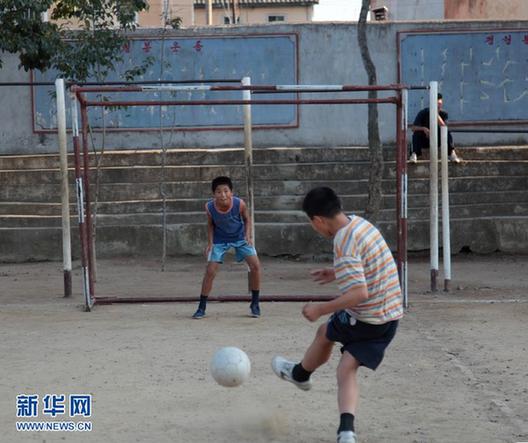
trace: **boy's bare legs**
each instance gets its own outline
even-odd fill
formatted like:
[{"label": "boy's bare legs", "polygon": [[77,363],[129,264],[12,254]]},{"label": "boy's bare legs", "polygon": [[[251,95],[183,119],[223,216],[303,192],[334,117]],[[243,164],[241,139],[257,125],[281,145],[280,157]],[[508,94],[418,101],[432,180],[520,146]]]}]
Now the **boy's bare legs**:
[{"label": "boy's bare legs", "polygon": [[205,317],[205,313],[207,301],[207,297],[208,297],[212,289],[214,279],[219,269],[220,263],[214,262],[208,262],[205,274],[203,278],[200,299],[199,305],[197,311],[191,316],[195,319],[200,319]]},{"label": "boy's bare legs", "polygon": [[276,375],[281,378],[294,384],[299,388],[303,390],[307,390],[311,389],[311,383],[310,376],[316,369],[328,361],[331,355],[334,343],[326,338],[326,330],[327,326],[325,323],[318,328],[316,335],[313,341],[306,351],[303,359],[299,364],[279,356],[274,357],[272,361],[272,368]]},{"label": "boy's bare legs", "polygon": [[356,436],[354,426],[354,421],[359,395],[359,390],[357,380],[357,371],[360,365],[359,361],[354,358],[351,354],[345,351],[342,355],[337,370],[338,398],[338,406],[340,414],[340,424],[338,430],[338,442],[356,443]]},{"label": "boy's bare legs", "polygon": [[330,359],[334,344],[334,342],[330,341],[326,336],[327,323],[320,325],[313,341],[306,351],[301,363],[302,367],[309,372],[314,372],[319,367],[325,363]]},{"label": "boy's bare legs", "polygon": [[250,315],[255,318],[261,317],[260,316],[259,295],[260,291],[261,267],[260,262],[257,255],[254,255],[245,257],[246,262],[249,268],[249,284],[252,298],[250,306]]},{"label": "boy's bare legs", "polygon": [[346,413],[355,414],[358,402],[359,394],[359,389],[357,381],[357,371],[360,365],[360,363],[349,353],[345,351],[342,355],[337,370],[338,396],[338,406],[341,414]]},{"label": "boy's bare legs", "polygon": [[249,267],[250,275],[250,290],[260,290],[261,271],[261,267],[260,262],[257,255],[247,256],[245,259]]},{"label": "boy's bare legs", "polygon": [[[325,323],[319,327],[312,343],[308,348],[301,363],[296,364],[276,355],[272,362],[272,367],[275,373],[281,378],[294,384],[302,390],[309,390],[311,386],[310,375],[319,367],[328,361],[331,355],[334,343],[326,338],[327,324]],[[342,443],[356,443],[357,441],[354,429],[354,416],[358,401],[359,394],[357,380],[357,370],[360,364],[350,353],[344,351],[337,369],[338,395],[338,403],[340,414],[340,422],[337,442]]]},{"label": "boy's bare legs", "polygon": [[201,291],[201,295],[208,297],[212,289],[213,282],[219,269],[220,263],[214,262],[208,262],[205,274],[203,278]]}]

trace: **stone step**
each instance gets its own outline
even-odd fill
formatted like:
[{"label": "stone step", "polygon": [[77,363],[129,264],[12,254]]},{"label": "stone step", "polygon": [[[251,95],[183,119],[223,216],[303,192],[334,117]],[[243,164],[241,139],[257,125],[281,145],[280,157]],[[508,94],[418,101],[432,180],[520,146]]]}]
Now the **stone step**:
[{"label": "stone step", "polygon": [[[366,195],[368,190],[368,183],[367,179],[359,180],[342,180],[328,179],[326,180],[268,180],[255,182],[255,196],[261,196],[272,197],[284,195],[303,196],[313,187],[326,185],[335,189],[339,195]],[[528,189],[528,175],[524,176],[466,177],[450,178],[450,190],[451,194],[460,193],[467,193],[473,196],[479,194],[490,194],[489,198],[498,197],[500,202],[504,197],[493,193],[510,194]],[[60,202],[60,188],[59,184],[22,185],[10,183],[0,186],[0,202],[26,202],[55,203]],[[160,187],[158,183],[102,183],[100,187],[99,201],[106,201],[149,200],[160,198]],[[164,188],[168,198],[195,199],[203,200],[211,197],[210,180],[199,181],[175,181],[165,183]],[[410,201],[418,194],[429,194],[429,188],[428,179],[412,178],[408,180],[409,197]],[[396,182],[392,179],[383,180],[383,193],[393,195]],[[235,194],[244,196],[245,182],[235,182]],[[73,204],[76,200],[74,187],[70,186],[70,200]],[[94,197],[94,186],[92,186],[92,200]]]},{"label": "stone step", "polygon": [[[159,183],[162,179],[162,173],[165,181],[182,181],[211,180],[216,176],[229,175],[235,182],[245,180],[245,168],[241,165],[219,165],[185,166],[169,166],[165,168],[150,166],[124,167],[104,167],[100,169],[100,183]],[[345,176],[351,174],[358,179],[364,179],[368,177],[368,168],[366,163],[332,163],[255,165],[253,170],[255,179],[279,179],[283,180],[294,179],[323,179],[327,177]],[[24,171],[4,170],[0,172],[0,184],[35,185],[60,183],[60,173],[56,170],[28,170]],[[95,182],[96,177],[94,169],[90,171],[91,183]],[[73,170],[69,172],[69,181],[74,182]]]},{"label": "stone step", "polygon": [[[329,178],[325,180],[277,180],[255,181],[255,195],[298,195],[303,196],[311,189],[318,186],[331,186],[339,195],[356,194],[366,194],[368,190],[368,180],[346,180]],[[463,177],[450,180],[450,191],[455,192],[487,192],[526,190],[528,186],[528,176],[507,177],[500,176],[496,177]],[[165,184],[165,188],[168,195],[189,196],[187,197],[210,195],[211,191],[209,181],[203,182],[174,182]],[[126,197],[131,190],[133,195],[142,195],[159,196],[159,184],[112,184],[104,185],[101,189],[101,197],[107,192],[112,195],[114,191]],[[409,178],[408,183],[409,194],[429,192],[429,180]],[[395,183],[393,179],[383,180],[383,193],[388,194],[394,193]],[[245,182],[236,184],[235,189],[244,190]]]},{"label": "stone step", "polygon": [[[495,161],[479,160],[473,160],[471,161],[465,161],[459,164],[450,163],[448,173],[450,178],[467,177],[512,176],[524,176],[528,175],[528,160],[499,160]],[[420,161],[416,164],[410,164],[408,168],[408,173],[409,177],[415,178],[429,179],[429,161]],[[390,169],[390,177],[395,177],[395,169]],[[440,166],[439,168],[439,176],[440,174]]]},{"label": "stone step", "polygon": [[[520,145],[518,146],[503,146],[499,147],[495,146],[473,147],[457,147],[456,150],[464,160],[478,160],[482,161],[505,160],[528,160],[528,146]],[[421,159],[429,161],[429,150],[425,150]],[[395,157],[392,156],[389,158],[393,159]]]},{"label": "stone step", "polygon": [[[273,147],[271,148],[254,148],[253,152],[255,164],[286,163],[341,162],[368,161],[369,156],[368,147]],[[241,146],[232,148],[202,149],[198,148],[194,149],[182,148],[168,149],[165,155],[165,161],[167,165],[244,164],[244,150]],[[161,165],[162,159],[162,154],[160,150],[150,149],[142,150],[117,150],[105,151],[101,165],[124,166],[154,166]],[[491,146],[489,147],[462,147],[457,149],[465,160],[528,160],[528,146],[509,146],[499,147]],[[41,155],[8,155],[0,156],[0,170],[45,169],[59,169],[59,154],[43,154]],[[384,158],[389,161],[394,161],[395,155],[394,146],[384,147]],[[73,154],[68,154],[68,164],[73,168]],[[95,156],[90,154],[90,164],[95,165]],[[428,154],[426,150],[423,157],[428,158]]]},{"label": "stone step", "polygon": [[[340,147],[336,148],[314,147],[300,148],[279,147],[275,148],[253,148],[254,164],[287,163],[300,163],[352,161],[368,161],[368,149],[364,147]],[[244,164],[244,147],[234,148],[200,149],[168,149],[165,155],[165,164],[174,166],[181,165],[240,165]],[[110,165],[115,167],[158,166],[162,164],[163,155],[160,150],[151,149],[132,151],[128,150],[110,151],[105,152],[101,161],[101,166]],[[0,156],[0,170],[37,169],[59,169],[59,157],[57,153],[31,156]],[[73,168],[73,154],[68,154],[68,165]],[[91,167],[95,165],[96,159],[94,154],[89,155]],[[384,152],[387,159],[394,158],[387,148]]]},{"label": "stone step", "polygon": [[[97,214],[97,226],[162,225],[162,211],[160,202],[150,202],[146,204],[133,207],[135,212],[114,204],[112,209],[100,207]],[[496,203],[492,206],[487,203],[466,205],[450,205],[450,217],[454,219],[517,216],[528,216],[528,202],[516,202],[512,203]],[[0,215],[0,227],[56,227],[61,226],[61,219],[60,212],[53,214],[46,214],[36,215],[12,213]],[[261,210],[256,210],[255,217],[256,223],[307,223],[307,218],[301,210]],[[165,223],[172,224],[205,223],[205,215],[203,211],[185,211],[168,204]],[[428,220],[430,215],[429,206],[408,209],[408,221],[419,221]],[[379,222],[390,222],[396,220],[396,209],[385,209],[380,212]],[[363,215],[363,208],[353,209],[345,205],[345,211],[359,215]],[[72,215],[70,221],[72,226],[76,225],[78,221],[76,216]],[[107,209],[106,213],[101,211]]]},{"label": "stone step", "polygon": [[[460,205],[483,204],[492,205],[497,202],[504,203],[524,203],[528,202],[528,192],[524,191],[510,191],[488,192],[450,192],[449,197],[450,205]],[[428,193],[426,194],[412,194],[408,196],[408,207],[412,208],[429,207],[430,197]],[[441,203],[441,199],[439,199],[439,203]]]},{"label": "stone step", "polygon": [[[498,250],[506,252],[528,253],[528,217],[487,217],[476,219],[451,219],[451,249],[455,254],[465,247],[477,253],[488,253]],[[314,254],[331,253],[332,243],[319,237],[307,223],[257,223],[256,228],[256,245],[260,254],[269,255]],[[132,226],[100,226],[97,232],[97,253],[99,258],[122,256],[142,256],[157,257],[161,256],[162,230],[159,225],[134,225]],[[0,244],[2,244],[2,261],[61,260],[62,248],[62,236],[60,228],[7,228],[0,228]],[[206,239],[206,231],[203,223],[187,224],[172,224],[167,227],[167,237],[168,255],[179,255],[184,254],[201,255]],[[429,249],[429,234],[428,221],[409,221],[409,252]],[[395,250],[395,224],[383,222],[379,225],[391,248]],[[72,231],[73,258],[79,259],[78,233],[75,227]]]},{"label": "stone step", "polygon": [[[450,177],[449,184],[450,192],[466,193],[489,192],[499,192],[520,191],[528,188],[528,176],[521,176],[511,176],[477,177],[472,176],[466,177],[458,177],[454,178]],[[415,193],[429,193],[429,180],[423,179],[409,178],[408,183],[408,191],[411,197]],[[389,180],[389,186],[391,182]]]},{"label": "stone step", "polygon": [[[342,197],[345,210],[361,214],[366,204],[369,168],[367,148],[279,148],[255,150],[255,201],[258,244],[264,254],[295,254],[326,250],[330,244],[315,236],[300,208],[303,197],[312,187],[324,185],[332,186]],[[465,245],[478,252],[497,250],[520,251],[527,242],[528,188],[528,148],[463,148],[459,151],[465,160],[462,164],[450,164],[450,195],[454,253]],[[160,168],[161,155],[160,151],[117,152],[113,151],[104,155],[101,179],[98,213],[98,251],[107,256],[124,254],[157,255],[160,250],[161,233]],[[42,156],[0,156],[0,240],[2,260],[37,259],[53,259],[54,250],[60,260],[61,251],[60,184],[57,155]],[[196,243],[205,240],[204,205],[211,195],[210,181],[215,175],[232,174],[236,193],[244,198],[245,186],[242,148],[217,150],[189,149],[168,151],[164,188],[169,200],[167,204],[170,254],[195,253]],[[429,162],[422,161],[416,165],[409,165],[409,250],[429,249]],[[395,204],[395,161],[387,161],[383,183],[385,195],[379,224],[394,248]],[[77,225],[74,187],[70,186],[72,225],[74,231]],[[394,151],[385,150],[385,158],[394,160]],[[92,169],[92,198],[94,194],[95,175]],[[74,232],[73,245],[78,248],[78,235]],[[73,170],[69,181],[73,184]]]},{"label": "stone step", "polygon": [[[220,175],[228,175],[236,182],[243,182],[245,178],[245,169],[241,166],[206,165],[208,166],[170,166],[163,169],[159,167],[103,167],[100,171],[100,183],[159,183],[163,175],[165,182],[178,181],[185,181],[208,180]],[[322,163],[255,165],[253,169],[255,180],[326,180],[337,177],[343,178],[352,177],[356,180],[366,180],[369,175],[369,165],[364,162],[342,162],[338,163]],[[513,176],[528,177],[528,161],[519,161],[470,161],[459,164],[450,164],[449,173],[450,178],[466,177]],[[18,171],[2,170],[0,174],[0,185],[35,185],[60,183],[60,173],[55,170],[34,170]],[[413,179],[420,179],[429,180],[429,162],[421,162],[409,168],[409,177]],[[396,174],[393,164],[387,163],[383,177],[387,179],[395,178]],[[70,183],[74,181],[73,171],[70,171],[69,177]],[[91,181],[95,184],[96,176],[92,170]]]},{"label": "stone step", "polygon": [[[488,193],[450,193],[450,207],[464,207],[471,208],[475,216],[479,216],[477,206],[482,205],[491,211],[496,210],[495,215],[502,214],[500,207],[509,214],[512,210],[510,207],[527,204],[528,200],[528,193],[524,191]],[[162,213],[163,203],[161,199],[152,199],[150,200],[135,200],[106,202],[102,201],[98,202],[96,210],[98,214],[125,214]],[[61,204],[53,202],[48,203],[34,202],[0,202],[0,215],[56,216],[61,215]],[[268,196],[255,196],[255,207],[257,211],[285,211],[300,210],[304,196],[299,195]],[[195,212],[203,214],[205,205],[208,199],[175,199],[167,198],[166,203],[166,212],[177,213]],[[347,211],[362,212],[367,205],[367,195],[341,195],[342,204]],[[411,211],[421,209],[428,208],[430,199],[429,194],[409,195],[408,206]],[[394,195],[384,195],[382,209],[387,210],[394,209],[396,205],[396,199]],[[70,212],[73,216],[77,210],[75,202],[70,203]],[[95,211],[95,205],[92,205],[92,211]]]}]

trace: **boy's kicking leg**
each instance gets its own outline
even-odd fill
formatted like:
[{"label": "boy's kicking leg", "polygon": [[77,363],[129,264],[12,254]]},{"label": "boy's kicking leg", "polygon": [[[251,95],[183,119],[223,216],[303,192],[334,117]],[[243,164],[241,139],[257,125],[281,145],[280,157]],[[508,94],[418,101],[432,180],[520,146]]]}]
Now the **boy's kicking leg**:
[{"label": "boy's kicking leg", "polygon": [[[315,339],[307,350],[301,362],[296,364],[278,356],[272,360],[272,368],[279,377],[292,383],[302,390],[309,390],[311,386],[310,375],[319,367],[328,361],[335,343],[327,338],[327,323],[319,326]],[[338,403],[340,414],[340,422],[337,439],[337,443],[356,443],[356,437],[354,429],[354,416],[358,401],[357,370],[360,364],[350,353],[344,351],[337,369],[338,391]]]},{"label": "boy's kicking leg", "polygon": [[354,358],[349,352],[345,351],[342,355],[340,362],[337,369],[338,397],[338,404],[340,415],[340,424],[338,430],[338,443],[343,443],[348,442],[353,443],[356,441],[354,425],[354,418],[359,396],[359,390],[357,380],[357,371],[360,365],[359,361]]},{"label": "boy's kicking leg", "polygon": [[276,375],[285,380],[293,383],[299,388],[303,390],[307,390],[311,389],[311,383],[310,376],[316,369],[328,361],[331,355],[334,344],[334,342],[329,340],[326,336],[327,324],[325,323],[318,328],[316,335],[313,341],[306,351],[302,361],[296,364],[279,356],[274,357],[272,361],[272,368]]},{"label": "boy's kicking leg", "polygon": [[259,297],[260,289],[261,269],[260,262],[257,255],[253,255],[247,256],[245,258],[249,268],[249,288],[251,292],[252,299],[251,301],[250,308],[251,316],[255,318],[261,317],[260,316]]},{"label": "boy's kicking leg", "polygon": [[200,319],[205,317],[207,298],[211,292],[214,279],[219,269],[220,263],[216,262],[208,262],[202,284],[200,299],[199,305],[197,311],[193,315],[193,319]]}]

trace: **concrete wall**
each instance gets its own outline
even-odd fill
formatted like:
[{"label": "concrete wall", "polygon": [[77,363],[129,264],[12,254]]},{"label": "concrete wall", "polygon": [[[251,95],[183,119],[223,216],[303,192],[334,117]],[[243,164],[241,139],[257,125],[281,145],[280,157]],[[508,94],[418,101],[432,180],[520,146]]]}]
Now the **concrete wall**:
[{"label": "concrete wall", "polygon": [[[357,26],[353,23],[325,24],[306,24],[264,25],[230,28],[199,28],[171,31],[174,36],[198,37],[202,35],[238,35],[266,33],[299,33],[299,84],[366,84],[367,80],[357,44]],[[255,147],[278,146],[354,146],[367,144],[367,110],[365,105],[355,106],[306,106],[300,109],[300,127],[275,130],[260,129],[253,132]],[[56,138],[54,134],[41,135],[32,133],[31,96],[29,87],[3,87],[1,91],[2,103],[0,110],[0,154],[13,153],[37,153],[56,152]],[[378,70],[378,83],[385,84],[397,82],[397,32],[413,30],[473,30],[528,29],[528,22],[512,21],[504,22],[472,22],[377,23],[369,25],[368,32],[371,53]],[[211,147],[241,145],[244,134],[239,130],[223,130],[219,131],[174,131],[171,136],[171,147]],[[144,148],[161,146],[159,133],[122,132],[106,134],[106,148]],[[481,134],[477,135],[457,135],[457,143],[462,144],[486,145],[491,144],[528,143],[526,136]],[[395,112],[391,105],[382,105],[380,109],[380,129],[383,142],[388,144],[394,142]],[[0,82],[29,80],[29,73],[17,70],[18,60],[15,56],[3,54],[4,68],[0,70]],[[156,31],[141,31],[151,35]]]}]

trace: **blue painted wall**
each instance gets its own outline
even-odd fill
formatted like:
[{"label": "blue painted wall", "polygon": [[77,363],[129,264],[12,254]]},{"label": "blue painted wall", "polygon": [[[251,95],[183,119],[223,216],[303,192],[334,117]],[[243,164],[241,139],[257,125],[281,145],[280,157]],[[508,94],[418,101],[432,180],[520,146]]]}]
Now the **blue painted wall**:
[{"label": "blue painted wall", "polygon": [[[250,76],[253,83],[266,84],[297,84],[297,42],[295,34],[283,35],[176,38],[172,37],[165,40],[148,38],[131,40],[122,50],[123,62],[117,66],[117,70],[108,77],[108,81],[123,80],[125,71],[144,64],[149,57],[153,62],[144,75],[134,80],[160,80],[240,79],[245,76]],[[116,111],[107,110],[104,123],[108,129],[147,128],[171,127],[184,128],[203,128],[240,127],[243,123],[242,106],[174,106],[161,109],[157,106],[147,107],[130,107]],[[206,92],[190,92],[104,93],[109,100],[206,100],[242,99],[242,91],[210,91]],[[54,88],[34,87],[34,118],[36,130],[56,129],[56,104],[53,95]],[[293,126],[297,121],[296,106],[283,105],[279,106],[255,106],[253,110],[253,121],[254,125]],[[101,110],[91,108],[89,114],[92,127],[102,127]],[[36,81],[54,81],[58,74],[53,71],[35,73]],[[273,97],[260,94],[254,98],[264,99]],[[284,94],[280,98],[294,98],[293,94]],[[89,94],[88,99],[96,99],[96,94]]]},{"label": "blue painted wall", "polygon": [[[442,76],[442,66],[445,72],[441,86],[446,96],[446,105],[452,120],[486,118],[511,118],[528,120],[527,96],[522,96],[527,55],[522,59],[516,55],[527,52],[524,37],[528,32],[528,21],[494,22],[405,22],[371,23],[368,27],[368,40],[380,84],[396,83],[398,79],[398,34],[408,36],[402,44],[411,44],[415,36],[425,42],[437,41],[438,49],[431,48],[431,62],[425,68],[438,70],[434,75]],[[295,78],[299,84],[364,84],[368,82],[358,46],[356,23],[330,23],[326,24],[287,24],[167,30],[167,52],[177,40],[195,62],[178,63],[171,51],[172,75],[187,67],[189,77],[210,75],[214,65],[233,66],[237,77],[250,73],[254,82],[289,83]],[[281,146],[365,146],[368,142],[368,113],[366,105],[302,105],[287,111],[282,107],[253,107],[255,121],[261,124],[267,121],[284,127],[268,129],[257,127],[253,134],[254,147]],[[57,152],[57,138],[55,133],[34,132],[31,108],[32,104],[31,87],[2,88],[0,112],[0,154]],[[195,110],[185,109],[176,114],[176,124],[191,124],[193,129],[204,128],[195,125],[210,124],[222,130],[186,130],[181,126],[162,141],[168,147],[220,147],[243,146],[243,132],[240,128],[226,129],[222,122],[234,122],[238,125],[236,112],[215,108],[217,115],[208,115],[204,109]],[[442,64],[442,43],[451,38],[467,49],[471,46],[464,39],[473,39],[490,58],[482,57],[482,63],[498,63],[507,52],[519,63],[502,64],[502,68],[493,68],[495,75],[485,74],[488,65],[464,65],[464,75],[485,82],[478,87],[462,82],[464,102],[459,102],[461,66],[459,57]],[[137,149],[160,148],[162,143],[159,131],[131,131],[108,131],[104,139],[106,149]],[[457,146],[480,145],[528,144],[528,136],[521,134],[457,134],[454,139]],[[380,134],[384,144],[394,144],[396,118],[395,107],[391,105],[379,105]],[[29,81],[29,74],[17,68],[18,58],[9,54],[2,54],[4,65],[0,72],[0,82]],[[218,51],[200,54],[191,51],[197,40],[224,43],[234,48],[229,54]],[[146,40],[159,40],[160,30],[142,30],[134,35],[140,52]],[[45,91],[40,100],[48,100],[49,106],[38,105],[47,125],[53,125],[54,104]],[[334,94],[305,94],[300,97],[324,98],[366,97],[366,93]],[[253,57],[253,53],[234,51],[238,47],[243,49],[254,42],[260,45],[260,54]],[[420,91],[411,91],[409,95],[415,111],[421,106]],[[160,114],[153,114],[138,123],[158,127]],[[101,131],[93,131],[94,142],[97,147],[102,143]],[[240,57],[247,57],[254,64],[246,71]],[[138,122],[139,116],[123,117],[122,123]],[[494,34],[493,45],[487,45],[485,38]],[[488,101],[480,98],[481,91],[491,96]],[[508,74],[509,81],[499,86],[505,78],[495,76]],[[504,92],[512,91],[508,97],[509,102],[504,103]],[[511,34],[511,45],[501,39]],[[210,71],[200,70],[199,60]],[[159,72],[153,71],[150,78],[158,78]],[[400,52],[401,56],[408,57],[411,52]],[[225,71],[221,74],[232,76],[232,71]],[[382,97],[392,95],[388,92],[378,94]],[[257,68],[265,76],[259,79]],[[191,112],[200,112],[193,120]],[[208,57],[217,57],[217,62],[210,61]],[[508,127],[527,128],[520,124]],[[298,125],[290,125],[297,117]],[[410,71],[408,58],[405,67]],[[504,32],[506,28],[517,31]],[[484,111],[487,102],[490,107]]]},{"label": "blue painted wall", "polygon": [[[450,121],[503,121],[528,120],[528,31],[505,31],[497,32],[404,33],[400,35],[401,75],[403,82],[410,84],[427,84],[432,80],[439,80],[439,89],[444,95],[444,107],[449,113]],[[410,96],[409,110],[411,118],[423,107],[428,106],[426,93],[415,93]]]}]

